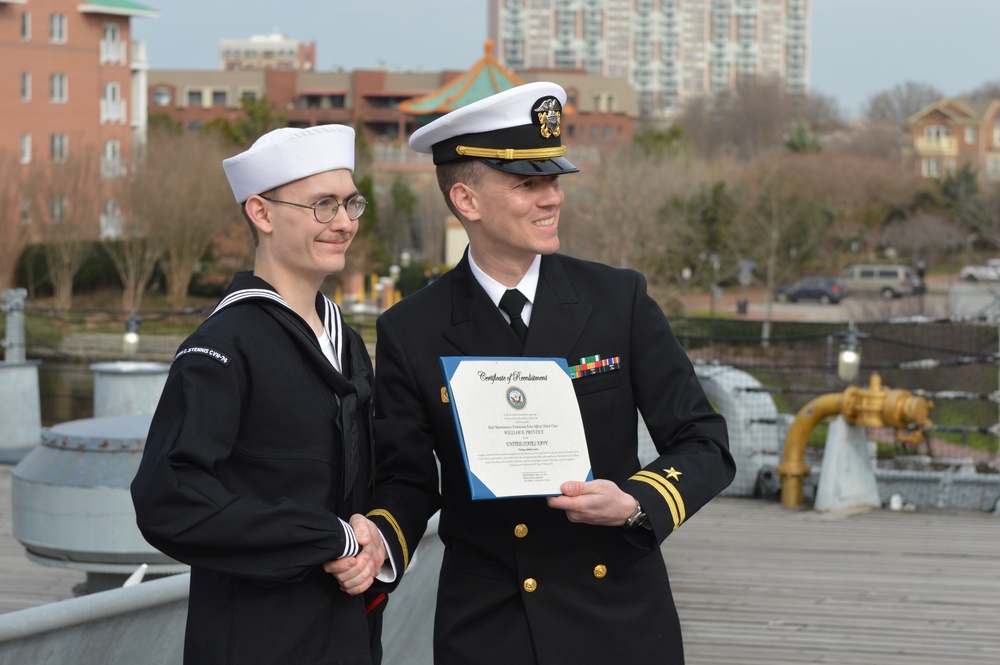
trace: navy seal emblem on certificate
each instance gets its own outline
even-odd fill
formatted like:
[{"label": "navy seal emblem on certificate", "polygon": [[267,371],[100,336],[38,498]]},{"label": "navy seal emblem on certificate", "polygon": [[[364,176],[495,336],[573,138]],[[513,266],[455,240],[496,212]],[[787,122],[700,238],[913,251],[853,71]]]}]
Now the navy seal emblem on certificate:
[{"label": "navy seal emblem on certificate", "polygon": [[441,357],[441,363],[445,376],[450,405],[474,500],[515,497],[560,495],[560,484],[569,480],[592,480],[593,476],[582,420],[567,362],[560,358],[512,357]]}]

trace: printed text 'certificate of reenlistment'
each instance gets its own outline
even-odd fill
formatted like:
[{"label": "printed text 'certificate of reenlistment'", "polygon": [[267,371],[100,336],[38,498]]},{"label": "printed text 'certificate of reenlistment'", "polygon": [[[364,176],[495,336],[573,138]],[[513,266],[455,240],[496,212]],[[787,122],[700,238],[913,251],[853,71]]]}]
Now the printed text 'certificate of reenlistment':
[{"label": "printed text 'certificate of reenlistment'", "polygon": [[537,358],[441,357],[447,383],[448,393],[469,478],[473,499],[559,495],[561,483],[570,480],[592,480],[592,472],[580,410],[565,359],[558,358]]}]

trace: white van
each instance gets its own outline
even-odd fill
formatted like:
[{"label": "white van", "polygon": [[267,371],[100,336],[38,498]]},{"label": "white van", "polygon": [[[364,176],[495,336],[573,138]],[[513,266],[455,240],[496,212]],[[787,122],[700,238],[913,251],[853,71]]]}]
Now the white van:
[{"label": "white van", "polygon": [[918,293],[920,289],[920,281],[909,267],[902,265],[862,264],[849,266],[845,271],[843,279],[850,293],[857,295],[867,294],[880,296],[887,299]]}]

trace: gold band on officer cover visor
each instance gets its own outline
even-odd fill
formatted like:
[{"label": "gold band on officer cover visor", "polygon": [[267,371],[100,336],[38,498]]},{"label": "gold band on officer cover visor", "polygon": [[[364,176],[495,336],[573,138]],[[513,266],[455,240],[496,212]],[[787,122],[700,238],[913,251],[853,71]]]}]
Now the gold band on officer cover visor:
[{"label": "gold band on officer cover visor", "polygon": [[471,157],[502,159],[510,160],[525,159],[549,159],[563,156],[566,152],[566,146],[547,148],[525,149],[497,149],[481,148],[458,145],[455,149],[459,155]]}]

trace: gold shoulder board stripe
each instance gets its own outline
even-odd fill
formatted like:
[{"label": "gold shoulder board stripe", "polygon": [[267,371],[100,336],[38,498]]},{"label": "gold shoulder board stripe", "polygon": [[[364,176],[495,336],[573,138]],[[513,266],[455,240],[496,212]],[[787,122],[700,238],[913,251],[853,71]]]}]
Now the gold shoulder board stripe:
[{"label": "gold shoulder board stripe", "polygon": [[673,517],[675,530],[683,523],[686,518],[686,509],[684,505],[683,499],[677,489],[663,478],[653,473],[643,470],[632,476],[633,480],[644,482],[655,488],[663,497]]},{"label": "gold shoulder board stripe", "polygon": [[383,509],[375,509],[366,514],[367,517],[378,516],[384,517],[390,524],[394,530],[401,545],[403,556],[403,570],[405,571],[408,566],[409,560],[408,548],[404,537],[398,523],[392,515],[387,511]]},{"label": "gold shoulder board stripe", "polygon": [[457,153],[462,156],[511,160],[522,159],[548,159],[563,156],[566,152],[566,146],[547,148],[525,149],[498,149],[480,148],[460,145],[455,148]]}]

